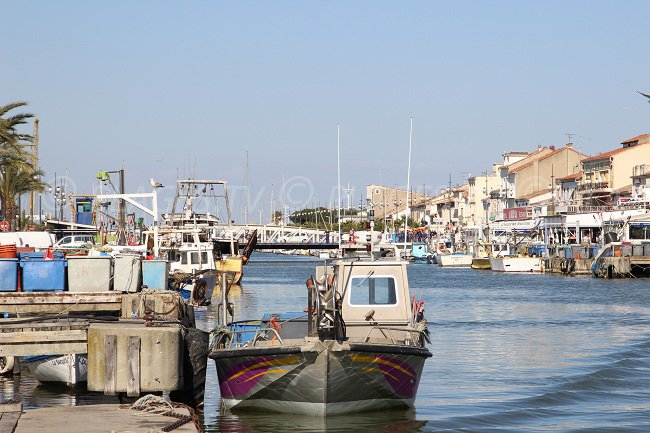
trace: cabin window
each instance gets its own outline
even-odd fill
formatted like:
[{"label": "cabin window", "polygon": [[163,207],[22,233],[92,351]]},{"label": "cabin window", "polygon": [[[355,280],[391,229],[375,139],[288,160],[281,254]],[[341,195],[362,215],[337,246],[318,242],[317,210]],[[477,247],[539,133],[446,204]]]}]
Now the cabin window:
[{"label": "cabin window", "polygon": [[188,253],[186,253],[181,255],[181,264],[185,265],[188,264]]},{"label": "cabin window", "polygon": [[645,240],[650,239],[650,225],[638,224],[630,225],[629,232],[629,238],[637,240]]},{"label": "cabin window", "polygon": [[191,252],[191,264],[206,264],[207,262],[207,252],[201,252],[201,262],[199,262],[199,253],[197,252]]},{"label": "cabin window", "polygon": [[384,276],[360,277],[352,277],[350,284],[350,290],[349,303],[352,305],[394,305],[397,303],[396,290],[396,286],[394,277]]}]

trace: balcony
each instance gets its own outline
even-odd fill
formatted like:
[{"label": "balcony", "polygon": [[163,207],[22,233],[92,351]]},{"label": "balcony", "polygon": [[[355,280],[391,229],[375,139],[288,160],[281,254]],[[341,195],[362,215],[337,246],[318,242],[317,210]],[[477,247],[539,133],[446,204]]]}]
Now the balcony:
[{"label": "balcony", "polygon": [[644,164],[640,165],[638,165],[633,167],[633,173],[632,177],[650,177],[650,167]]},{"label": "balcony", "polygon": [[603,182],[599,182],[580,184],[578,187],[578,191],[585,193],[594,192],[612,192],[608,182],[604,181]]}]

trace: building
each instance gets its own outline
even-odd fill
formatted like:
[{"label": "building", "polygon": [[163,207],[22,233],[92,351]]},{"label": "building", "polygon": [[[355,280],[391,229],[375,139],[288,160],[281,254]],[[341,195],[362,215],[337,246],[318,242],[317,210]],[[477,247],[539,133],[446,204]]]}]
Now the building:
[{"label": "building", "polygon": [[[646,164],[650,165],[650,134],[644,134],[621,142],[622,147],[581,160],[583,175],[579,189],[581,202],[584,210],[594,210],[610,208],[631,197],[634,190],[632,186],[635,175],[635,168]],[[642,177],[637,175],[639,184],[636,190],[645,190],[640,186]],[[637,173],[646,172],[638,168]]]}]

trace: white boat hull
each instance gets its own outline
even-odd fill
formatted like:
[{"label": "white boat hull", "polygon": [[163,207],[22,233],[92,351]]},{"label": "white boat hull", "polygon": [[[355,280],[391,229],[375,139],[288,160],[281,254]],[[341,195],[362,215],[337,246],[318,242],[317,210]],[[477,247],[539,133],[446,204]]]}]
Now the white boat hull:
[{"label": "white boat hull", "polygon": [[23,364],[26,365],[34,377],[40,382],[56,382],[63,383],[69,386],[73,386],[81,382],[87,382],[87,355],[73,354],[67,354],[65,355],[57,355],[45,357],[29,357],[23,358]]},{"label": "white boat hull", "polygon": [[490,257],[490,266],[493,271],[502,272],[544,272],[543,259],[540,257]]},{"label": "white boat hull", "polygon": [[438,255],[436,260],[439,266],[444,267],[471,267],[473,258],[472,254],[445,254],[441,255]]}]

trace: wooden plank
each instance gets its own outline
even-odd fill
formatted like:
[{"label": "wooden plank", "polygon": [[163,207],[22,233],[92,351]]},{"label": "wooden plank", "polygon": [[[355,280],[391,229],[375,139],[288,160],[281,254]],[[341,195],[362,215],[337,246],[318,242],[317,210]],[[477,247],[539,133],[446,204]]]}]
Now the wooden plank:
[{"label": "wooden plank", "polygon": [[121,307],[121,300],[122,294],[119,292],[80,292],[76,293],[62,292],[4,292],[0,294],[0,311],[6,311],[22,315],[40,313],[51,313],[97,311],[119,311]]},{"label": "wooden plank", "polygon": [[87,345],[86,340],[82,342],[59,342],[47,344],[35,343],[27,343],[12,345],[0,345],[0,356],[31,356],[55,354],[83,354],[87,353]]},{"label": "wooden plank", "polygon": [[44,343],[55,342],[86,341],[87,337],[87,330],[65,330],[63,331],[45,331],[0,333],[0,346],[6,344],[29,343],[40,342]]},{"label": "wooden plank", "polygon": [[141,341],[139,336],[129,336],[128,343],[128,373],[127,392],[127,396],[134,397],[140,395],[140,353]]},{"label": "wooden plank", "polygon": [[104,395],[116,395],[117,365],[117,335],[106,335],[104,339],[105,366],[104,379]]},{"label": "wooden plank", "polygon": [[22,403],[15,403],[13,404],[0,404],[0,432],[6,432],[10,433],[14,431],[22,413]]}]

